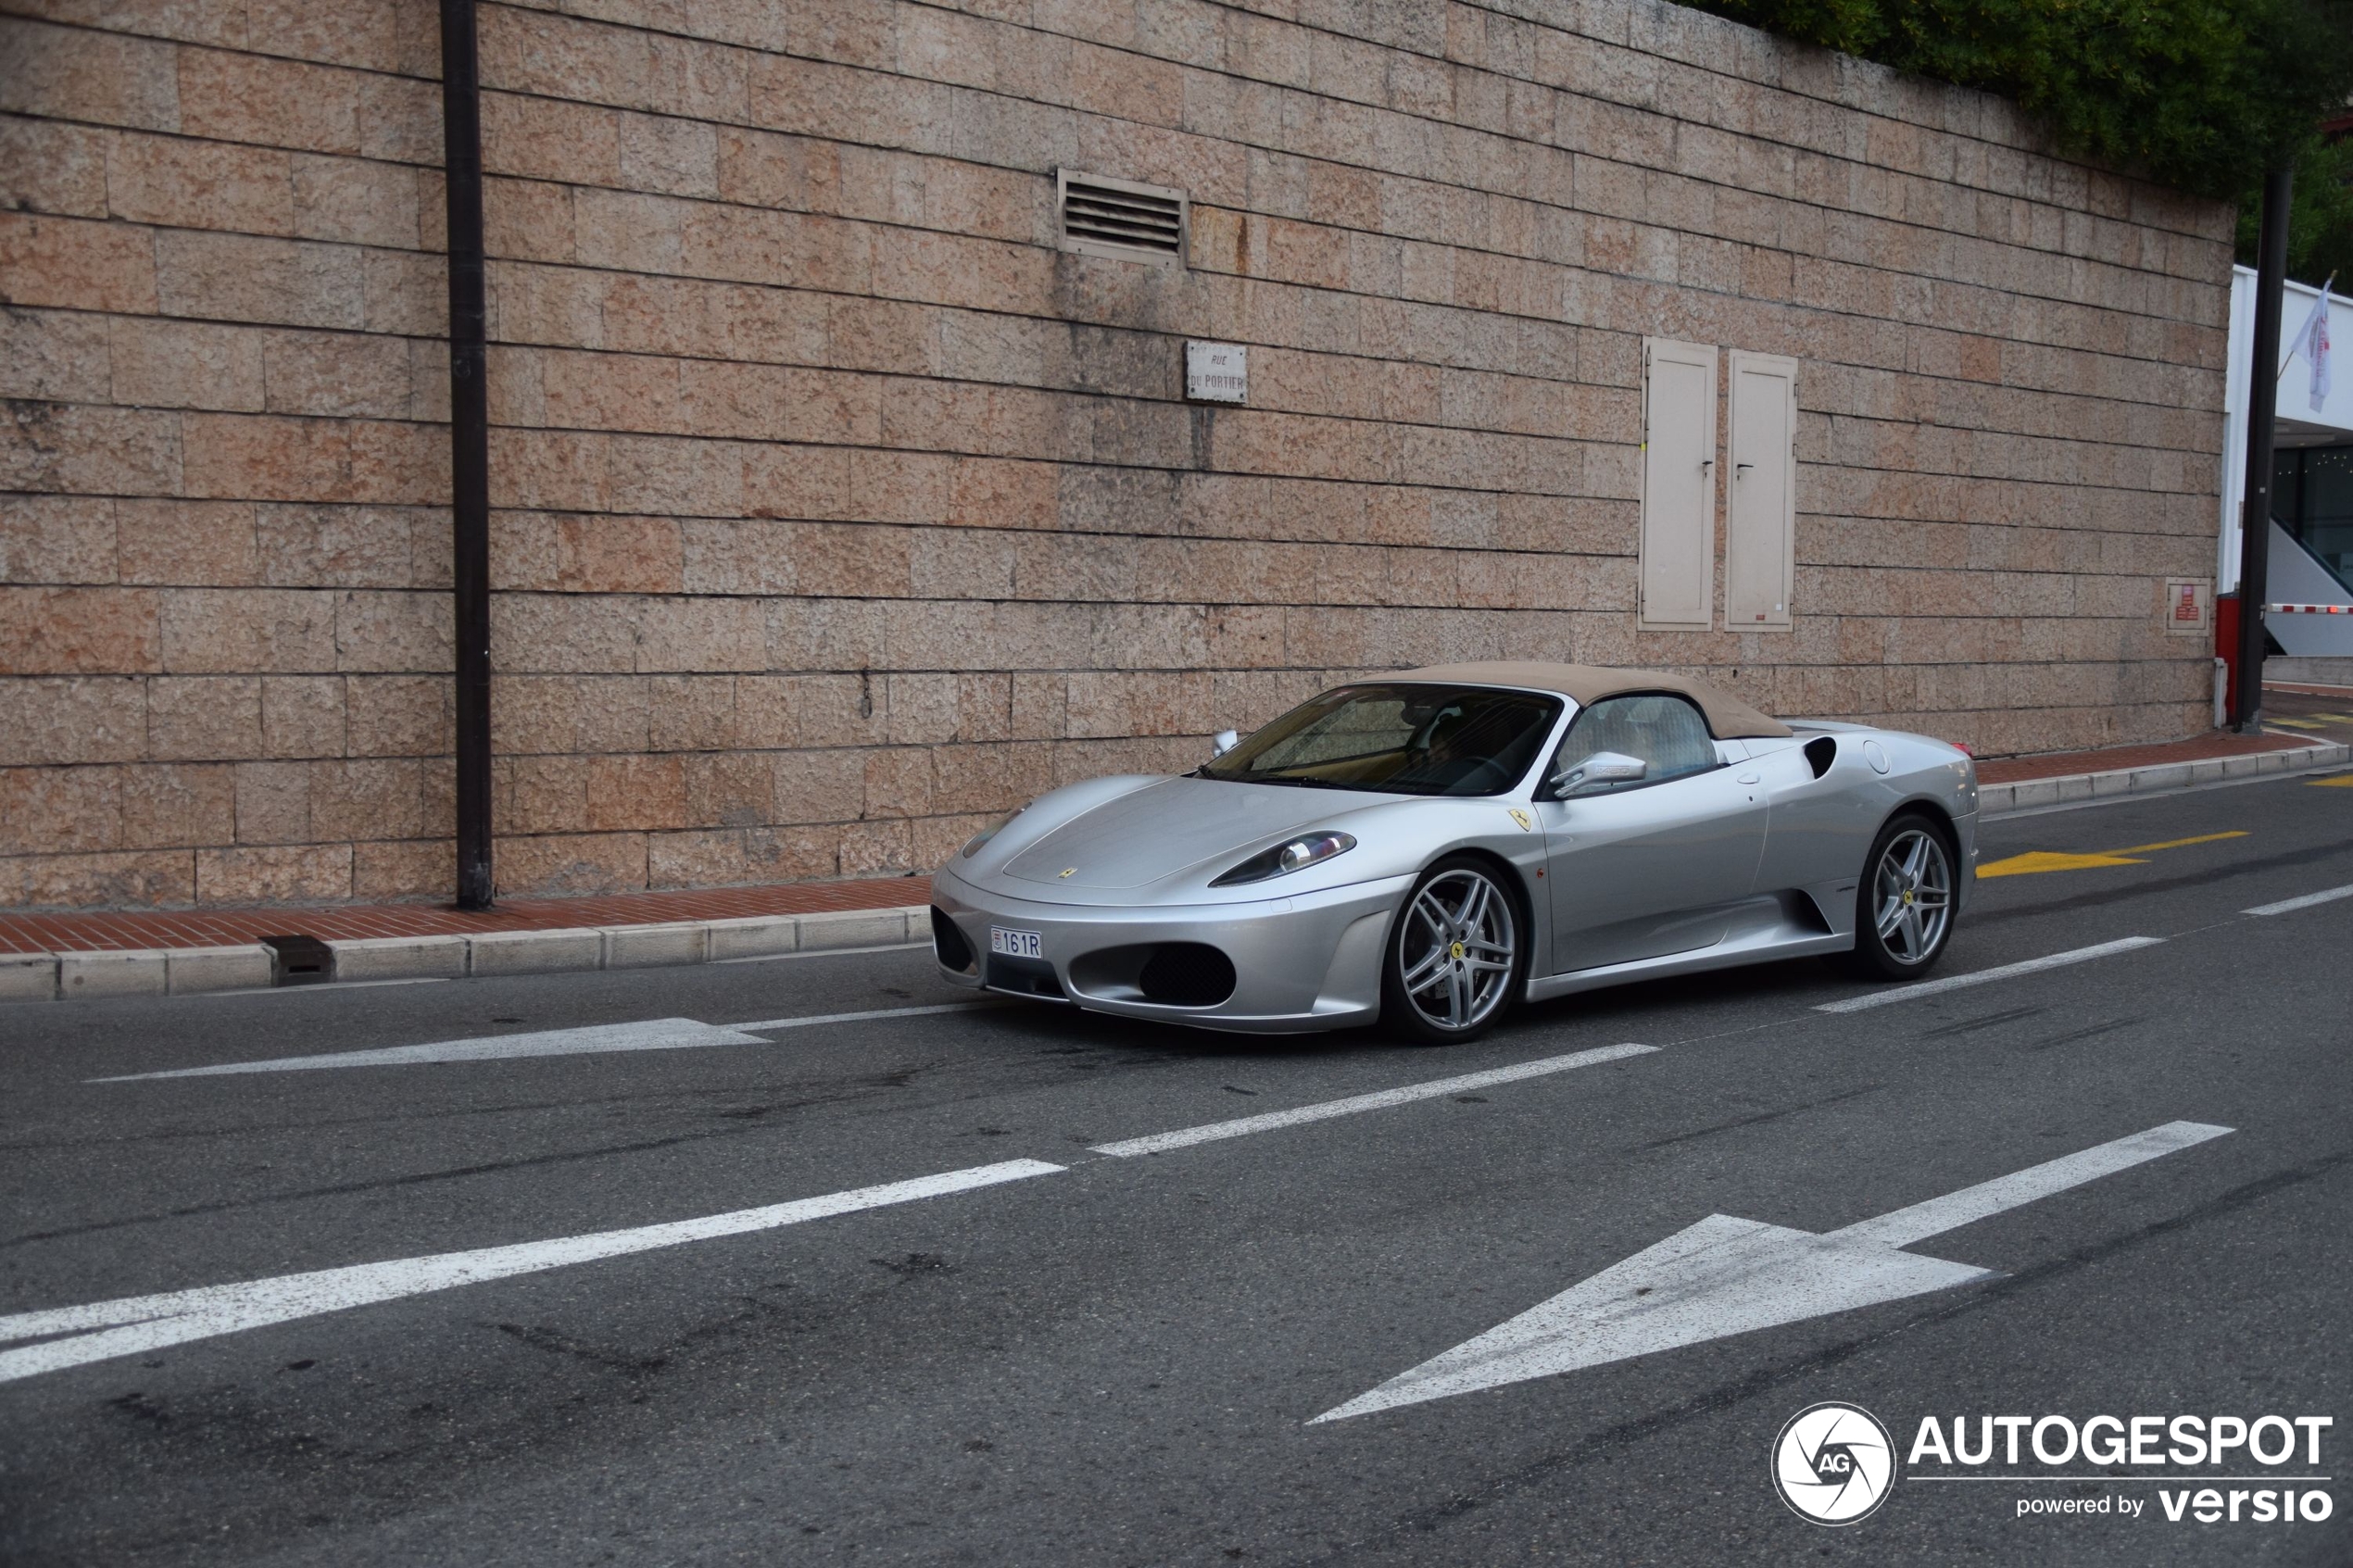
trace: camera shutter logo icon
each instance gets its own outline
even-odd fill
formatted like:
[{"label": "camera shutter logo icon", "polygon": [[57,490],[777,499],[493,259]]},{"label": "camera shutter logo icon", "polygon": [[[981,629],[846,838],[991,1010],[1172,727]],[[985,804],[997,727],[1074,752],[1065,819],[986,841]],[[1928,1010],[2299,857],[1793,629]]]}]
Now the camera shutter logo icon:
[{"label": "camera shutter logo icon", "polygon": [[1773,1474],[1777,1491],[1792,1511],[1813,1523],[1834,1526],[1858,1523],[1882,1505],[1895,1479],[1896,1464],[1894,1442],[1885,1426],[1860,1406],[1825,1401],[1800,1411],[1782,1426],[1772,1449]]}]

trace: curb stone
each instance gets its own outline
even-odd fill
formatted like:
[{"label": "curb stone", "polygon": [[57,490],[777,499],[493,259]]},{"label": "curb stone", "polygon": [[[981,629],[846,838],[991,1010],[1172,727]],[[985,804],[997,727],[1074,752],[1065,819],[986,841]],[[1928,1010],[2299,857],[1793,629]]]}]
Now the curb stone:
[{"label": "curb stone", "polygon": [[337,941],[326,944],[333,955],[333,978],[338,981],[426,978],[460,978],[469,972],[470,939],[462,935],[448,935]]},{"label": "curb stone", "polygon": [[[591,971],[604,967],[602,937],[598,930],[570,928],[487,933],[463,938],[466,945],[465,974],[483,975]],[[347,978],[343,972],[343,943],[328,943],[336,954],[336,978]],[[422,977],[423,971],[414,977],[387,972],[380,978]]]},{"label": "curb stone", "polygon": [[2353,763],[2353,747],[2341,744],[2322,744],[2297,748],[1996,784],[1979,784],[1980,820],[2052,805],[2185,789],[2201,784],[2281,773],[2322,771]]},{"label": "curb stone", "polygon": [[[673,922],[329,941],[335,982],[434,979],[673,966],[849,948],[902,945],[928,935],[928,904],[895,908]],[[0,1003],[268,988],[271,984],[271,952],[259,944],[195,948],[0,955]]]}]

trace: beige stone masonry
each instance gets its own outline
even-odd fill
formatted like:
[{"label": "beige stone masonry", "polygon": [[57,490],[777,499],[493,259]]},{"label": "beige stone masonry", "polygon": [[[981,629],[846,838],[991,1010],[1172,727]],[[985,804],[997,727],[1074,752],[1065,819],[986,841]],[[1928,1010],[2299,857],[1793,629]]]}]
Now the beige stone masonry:
[{"label": "beige stone masonry", "polygon": [[[1769,710],[1894,722],[2002,754],[2171,738],[2204,727],[2211,684],[2205,649],[2161,633],[2155,585],[2212,571],[2232,212],[2058,157],[2011,106],[1777,40],[1658,0],[1241,9],[1204,0],[1003,6],[889,0],[717,0],[690,6],[522,2],[481,7],[491,332],[494,809],[503,891],[596,892],[927,870],[991,817],[1058,782],[1197,762],[1206,741],[1365,670],[1511,655],[1705,671]],[[445,897],[452,884],[447,403],[437,34],[433,8],[390,1],[31,6],[0,21],[0,907],[195,905]],[[1794,624],[1786,632],[1637,632],[1642,343],[1656,335],[1797,361]],[[1051,206],[1058,166],[1186,190],[1193,206],[1185,267],[1145,266],[1061,250]],[[1251,345],[1247,405],[1187,405],[1180,367],[1189,337]],[[812,934],[722,926],[701,957],[758,957]],[[657,935],[615,927],[583,962],[667,961]],[[462,947],[354,952],[353,964],[468,966]],[[147,985],[97,964],[75,986]]]}]

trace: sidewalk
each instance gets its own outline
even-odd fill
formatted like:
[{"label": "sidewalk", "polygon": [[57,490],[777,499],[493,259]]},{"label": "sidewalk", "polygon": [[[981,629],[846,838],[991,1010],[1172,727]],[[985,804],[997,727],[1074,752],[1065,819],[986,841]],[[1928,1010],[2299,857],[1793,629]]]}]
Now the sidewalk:
[{"label": "sidewalk", "polygon": [[2082,799],[2166,791],[2267,773],[2305,771],[2353,764],[2353,726],[2333,735],[2268,732],[2252,736],[2221,732],[2178,742],[1990,760],[1978,764],[1981,814],[1991,816]]},{"label": "sidewalk", "polygon": [[[208,992],[307,983],[429,979],[724,961],[861,947],[910,945],[928,939],[926,877],[905,877],[575,897],[513,898],[484,913],[424,903],[257,909],[0,914],[0,1001]],[[2215,734],[2167,744],[1989,760],[1980,764],[1981,811],[1990,816],[2075,800],[2177,789],[2230,779],[2353,766],[2353,692],[2266,688],[2268,716],[2302,733]],[[312,958],[263,945],[284,936],[313,939]]]},{"label": "sidewalk", "polygon": [[255,943],[277,935],[301,935],[329,942],[446,935],[470,935],[735,921],[921,907],[928,898],[928,878],[902,876],[842,882],[789,884],[577,897],[519,897],[502,901],[491,911],[471,912],[430,903],[86,912],[0,913],[0,954],[174,948]]}]

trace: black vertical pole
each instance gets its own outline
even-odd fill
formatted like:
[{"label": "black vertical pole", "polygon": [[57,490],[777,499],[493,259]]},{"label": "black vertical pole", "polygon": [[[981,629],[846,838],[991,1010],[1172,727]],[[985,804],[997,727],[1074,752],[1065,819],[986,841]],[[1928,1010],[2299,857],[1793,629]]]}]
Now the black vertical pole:
[{"label": "black vertical pole", "polygon": [[475,0],[441,0],[451,395],[451,463],[455,658],[457,907],[487,909],[494,898],[491,800],[487,428],[484,232]]},{"label": "black vertical pole", "polygon": [[2246,465],[2242,514],[2242,541],[2238,579],[2238,646],[2231,708],[2235,729],[2253,734],[2260,728],[2265,631],[2263,610],[2268,592],[2268,553],[2274,458],[2274,433],[2292,169],[2267,172],[2264,184],[2247,419]]}]

